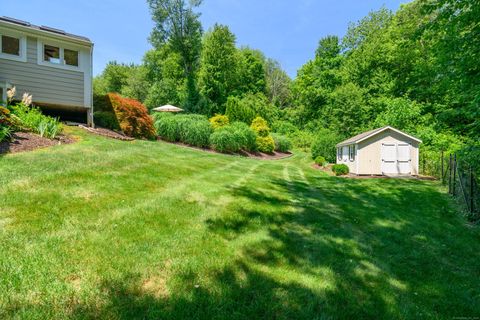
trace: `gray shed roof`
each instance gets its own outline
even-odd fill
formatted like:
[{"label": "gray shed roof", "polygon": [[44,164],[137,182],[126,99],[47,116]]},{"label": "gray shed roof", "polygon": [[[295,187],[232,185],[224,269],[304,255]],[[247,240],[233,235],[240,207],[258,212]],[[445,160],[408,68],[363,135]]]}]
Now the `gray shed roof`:
[{"label": "gray shed roof", "polygon": [[386,130],[389,129],[396,132],[408,137],[409,138],[416,141],[421,143],[422,141],[419,139],[413,136],[407,134],[401,131],[390,126],[386,126],[384,127],[383,127],[372,130],[359,134],[344,141],[338,144],[337,143],[337,147],[355,144],[368,138]]},{"label": "gray shed roof", "polygon": [[90,39],[86,37],[65,32],[66,31],[54,28],[53,28],[46,26],[38,26],[22,20],[15,19],[10,17],[2,16],[1,18],[0,16],[0,21],[2,21],[20,26],[26,28],[34,30],[39,31],[47,32],[57,36],[62,36],[70,38],[73,38],[82,41],[92,43]]}]

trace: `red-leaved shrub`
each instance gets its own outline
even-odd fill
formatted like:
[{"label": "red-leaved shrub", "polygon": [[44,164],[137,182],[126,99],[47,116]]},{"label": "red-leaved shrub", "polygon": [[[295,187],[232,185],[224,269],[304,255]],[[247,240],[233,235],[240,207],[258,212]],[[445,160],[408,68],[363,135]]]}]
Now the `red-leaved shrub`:
[{"label": "red-leaved shrub", "polygon": [[148,113],[147,109],[143,104],[136,100],[123,97],[115,93],[108,93],[106,101],[111,108],[115,115],[122,132],[128,136],[138,138],[154,139],[156,135],[154,127],[153,120]]}]

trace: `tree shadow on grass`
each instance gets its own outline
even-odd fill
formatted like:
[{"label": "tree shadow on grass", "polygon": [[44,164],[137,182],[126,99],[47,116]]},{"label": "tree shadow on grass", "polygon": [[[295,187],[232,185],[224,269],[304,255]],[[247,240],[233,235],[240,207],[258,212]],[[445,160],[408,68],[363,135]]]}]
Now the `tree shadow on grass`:
[{"label": "tree shadow on grass", "polygon": [[467,243],[478,243],[478,233],[469,233],[460,223],[445,197],[431,184],[406,181],[388,181],[370,182],[334,178],[310,177],[308,181],[272,179],[268,183],[268,188],[257,188],[253,186],[231,188],[232,195],[253,205],[241,206],[237,203],[223,209],[220,215],[206,222],[209,231],[230,243],[251,235],[251,240],[240,245],[239,257],[229,262],[222,268],[208,271],[208,276],[201,275],[202,270],[181,270],[169,279],[169,292],[160,294],[146,290],[141,275],[128,275],[119,279],[104,281],[102,287],[106,302],[100,307],[79,304],[72,313],[74,318],[159,319],[313,319],[430,318],[479,315],[480,290],[474,281],[480,268],[477,250]]},{"label": "tree shadow on grass", "polygon": [[[478,233],[469,233],[461,223],[444,196],[432,185],[415,181],[401,181],[395,180],[371,182],[333,178],[313,177],[308,181],[275,179],[271,181],[272,189],[279,188],[289,193],[293,201],[276,197],[271,193],[246,187],[231,190],[237,198],[246,198],[278,209],[277,214],[264,214],[247,209],[239,209],[236,215],[227,214],[213,221],[208,221],[211,230],[229,239],[267,229],[269,236],[243,248],[243,255],[252,265],[289,268],[314,277],[322,277],[322,270],[330,270],[334,276],[330,282],[336,290],[327,291],[322,299],[326,305],[326,314],[343,317],[426,317],[472,315],[479,314],[480,288],[471,282],[480,269],[478,255],[472,245],[478,242]],[[296,207],[294,211],[284,210],[288,205]]]}]

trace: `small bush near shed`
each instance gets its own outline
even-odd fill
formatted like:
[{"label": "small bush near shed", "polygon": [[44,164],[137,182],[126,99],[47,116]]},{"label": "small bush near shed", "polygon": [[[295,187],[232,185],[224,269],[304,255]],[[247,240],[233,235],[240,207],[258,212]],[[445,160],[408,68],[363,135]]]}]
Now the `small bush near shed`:
[{"label": "small bush near shed", "polygon": [[338,176],[346,175],[349,173],[349,169],[347,165],[343,164],[336,164],[332,166],[332,171]]},{"label": "small bush near shed", "polygon": [[291,150],[292,146],[292,144],[290,140],[286,137],[282,135],[276,134],[272,134],[275,144],[275,150],[280,152],[284,152],[285,153]]},{"label": "small bush near shed", "polygon": [[314,163],[320,166],[324,167],[326,166],[328,162],[326,160],[323,156],[320,156],[316,157],[314,161],[316,162]]}]

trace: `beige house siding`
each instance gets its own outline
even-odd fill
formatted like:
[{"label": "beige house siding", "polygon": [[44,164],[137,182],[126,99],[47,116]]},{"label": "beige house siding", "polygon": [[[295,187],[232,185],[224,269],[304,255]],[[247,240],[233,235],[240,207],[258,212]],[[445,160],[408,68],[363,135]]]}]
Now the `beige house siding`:
[{"label": "beige house siding", "polygon": [[382,175],[382,158],[381,151],[383,143],[406,143],[410,144],[410,151],[412,175],[418,175],[418,156],[419,144],[418,142],[392,130],[386,130],[358,143],[360,158],[358,169],[358,174],[362,175],[363,174],[368,175],[372,174],[377,175]]},{"label": "beige house siding", "polygon": [[85,94],[84,73],[79,71],[65,70],[37,64],[37,38],[27,37],[27,62],[0,59],[0,80],[16,86],[19,96],[25,92],[32,94],[34,102],[39,103],[68,106],[85,107]]}]

